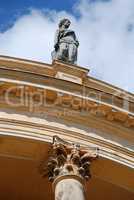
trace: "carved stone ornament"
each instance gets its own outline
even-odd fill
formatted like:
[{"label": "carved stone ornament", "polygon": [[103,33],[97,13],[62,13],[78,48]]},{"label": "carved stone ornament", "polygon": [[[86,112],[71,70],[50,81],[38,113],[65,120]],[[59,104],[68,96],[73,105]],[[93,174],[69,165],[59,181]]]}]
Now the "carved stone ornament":
[{"label": "carved stone ornament", "polygon": [[[47,173],[50,181],[54,181],[58,176],[66,176],[68,175],[77,176],[80,178],[87,180],[91,177],[90,171],[90,167],[91,163],[97,156],[97,149],[86,151],[88,150],[84,150],[79,146],[81,145],[74,144],[70,144],[65,142],[56,136],[54,136],[53,141],[51,152],[51,154],[48,161],[47,168]],[[46,167],[44,166],[44,162],[42,162],[42,172],[43,176],[46,176]]]},{"label": "carved stone ornament", "polygon": [[59,22],[59,26],[55,34],[54,47],[54,51],[52,53],[52,59],[55,60],[62,60],[62,61],[74,64],[76,64],[77,60],[77,51],[79,44],[78,40],[74,31],[69,29],[71,22],[69,19],[64,18]]}]

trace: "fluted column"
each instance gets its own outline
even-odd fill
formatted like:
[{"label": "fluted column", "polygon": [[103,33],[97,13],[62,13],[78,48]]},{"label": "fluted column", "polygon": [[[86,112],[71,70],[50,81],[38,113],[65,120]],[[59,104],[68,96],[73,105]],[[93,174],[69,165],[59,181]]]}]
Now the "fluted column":
[{"label": "fluted column", "polygon": [[66,142],[55,136],[53,142],[50,155],[48,162],[47,168],[48,172],[48,177],[52,184],[53,189],[55,197],[55,200],[85,200],[85,192],[84,188],[85,180],[87,181],[91,178],[90,171],[90,167],[91,163],[97,156],[97,154],[96,149],[92,150],[85,150],[78,145],[76,144],[71,144]]}]

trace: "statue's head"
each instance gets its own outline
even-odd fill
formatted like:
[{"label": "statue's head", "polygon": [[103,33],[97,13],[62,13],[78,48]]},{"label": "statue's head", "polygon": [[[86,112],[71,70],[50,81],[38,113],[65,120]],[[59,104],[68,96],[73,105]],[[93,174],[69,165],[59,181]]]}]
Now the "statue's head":
[{"label": "statue's head", "polygon": [[65,18],[63,19],[59,22],[59,27],[60,29],[63,25],[67,28],[70,26],[71,22],[69,19]]}]

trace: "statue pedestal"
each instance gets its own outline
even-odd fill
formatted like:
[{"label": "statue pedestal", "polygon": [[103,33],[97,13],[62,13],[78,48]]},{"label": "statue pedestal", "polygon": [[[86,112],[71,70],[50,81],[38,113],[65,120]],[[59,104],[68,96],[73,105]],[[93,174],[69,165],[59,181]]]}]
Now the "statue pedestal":
[{"label": "statue pedestal", "polygon": [[76,76],[71,75],[66,73],[61,72],[57,72],[56,76],[54,77],[61,79],[72,82],[80,84],[82,84],[82,79]]},{"label": "statue pedestal", "polygon": [[63,61],[54,60],[52,64],[54,66],[55,76],[57,78],[65,80],[76,83],[81,84],[82,84],[84,79],[87,77],[89,70],[85,68],[77,66],[78,65],[74,65],[69,63],[61,62]]}]

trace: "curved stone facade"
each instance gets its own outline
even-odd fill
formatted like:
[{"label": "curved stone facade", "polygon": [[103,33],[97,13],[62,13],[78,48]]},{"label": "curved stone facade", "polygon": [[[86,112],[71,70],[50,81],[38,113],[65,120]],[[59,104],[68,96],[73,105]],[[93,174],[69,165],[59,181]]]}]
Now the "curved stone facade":
[{"label": "curved stone facade", "polygon": [[[97,148],[98,158],[91,166],[92,179],[86,185],[87,190],[86,194],[88,199],[93,199],[97,200],[99,197],[105,199],[109,198],[111,200],[116,199],[133,200],[134,192],[134,175],[133,171],[134,165],[134,95],[108,84],[93,78],[88,75],[89,70],[74,65],[70,65],[55,60],[52,65],[14,58],[1,56],[0,59],[0,141],[0,155],[3,168],[1,172],[3,175],[3,180],[0,186],[0,198],[11,199],[9,193],[11,193],[12,199],[17,199],[20,194],[22,199],[26,199],[26,197],[40,199],[52,199],[52,193],[50,184],[45,176],[43,180],[38,169],[42,158],[47,164],[48,156],[48,151],[51,147],[53,136],[57,136],[69,143],[77,144],[87,150]],[[9,177],[14,179],[16,186],[10,187]],[[19,166],[18,175],[13,173],[15,164]],[[26,183],[19,182],[18,176],[22,181],[21,172]],[[7,167],[6,171],[7,162],[11,166],[11,170]],[[31,171],[27,178],[27,170]],[[29,179],[33,180],[30,186]],[[36,189],[32,191],[33,184]],[[42,190],[46,187],[46,193]],[[29,161],[29,165],[24,163]],[[8,193],[3,193],[7,189]],[[29,191],[27,187],[29,183]],[[20,166],[19,162],[23,163]]]}]

